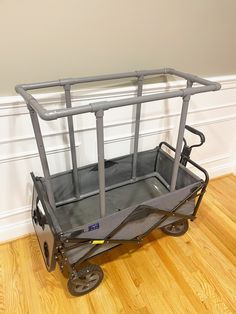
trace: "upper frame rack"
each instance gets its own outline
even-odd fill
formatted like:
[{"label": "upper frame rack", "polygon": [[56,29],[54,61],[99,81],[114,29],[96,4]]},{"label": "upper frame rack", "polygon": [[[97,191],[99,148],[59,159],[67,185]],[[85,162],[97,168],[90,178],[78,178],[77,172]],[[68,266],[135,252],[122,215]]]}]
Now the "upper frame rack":
[{"label": "upper frame rack", "polygon": [[[24,99],[28,106],[33,108],[43,120],[51,120],[89,112],[96,112],[100,110],[107,110],[111,108],[119,107],[136,104],[165,99],[169,98],[190,96],[196,94],[206,92],[219,90],[221,87],[220,83],[210,81],[188,73],[181,72],[171,68],[162,68],[164,69],[137,71],[132,72],[95,76],[91,77],[62,79],[60,80],[29,84],[22,84],[15,87],[16,92],[20,94]],[[94,82],[127,78],[143,78],[146,76],[153,76],[156,75],[173,75],[185,79],[191,83],[190,87],[187,87],[176,91],[159,93],[158,94],[128,98],[118,100],[97,102],[86,105],[54,110],[47,110],[29,93],[26,91],[44,88],[57,87],[64,87],[65,90],[76,84]],[[193,83],[197,83],[204,86],[191,87]]]}]

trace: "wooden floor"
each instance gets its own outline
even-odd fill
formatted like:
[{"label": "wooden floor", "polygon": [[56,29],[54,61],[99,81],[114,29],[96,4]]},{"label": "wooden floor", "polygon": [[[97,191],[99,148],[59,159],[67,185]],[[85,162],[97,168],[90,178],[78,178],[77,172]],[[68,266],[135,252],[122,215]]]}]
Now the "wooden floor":
[{"label": "wooden floor", "polygon": [[211,313],[236,313],[236,176],[230,175],[212,181],[199,211],[198,218],[190,224],[190,229],[184,236],[177,238],[166,236],[159,230],[154,231],[140,246],[129,245],[119,247],[93,260],[102,266],[105,274],[104,280],[99,287],[88,295],[76,298],[69,295],[66,286],[67,280],[58,269],[52,273],[48,273],[45,269],[36,238],[32,236],[9,243],[0,246],[0,313],[8,313],[12,314],[21,313],[43,314],[70,313],[105,313],[109,314],[118,313]]}]

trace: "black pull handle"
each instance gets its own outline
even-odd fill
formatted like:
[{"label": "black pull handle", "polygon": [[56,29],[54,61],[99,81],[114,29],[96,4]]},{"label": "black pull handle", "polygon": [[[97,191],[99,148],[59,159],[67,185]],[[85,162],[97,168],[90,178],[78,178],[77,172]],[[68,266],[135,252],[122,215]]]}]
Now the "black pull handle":
[{"label": "black pull handle", "polygon": [[186,124],[185,129],[194,134],[199,136],[200,138],[200,144],[196,144],[191,146],[192,147],[197,147],[202,145],[205,141],[205,137],[203,133],[196,129],[188,125],[187,126]]}]

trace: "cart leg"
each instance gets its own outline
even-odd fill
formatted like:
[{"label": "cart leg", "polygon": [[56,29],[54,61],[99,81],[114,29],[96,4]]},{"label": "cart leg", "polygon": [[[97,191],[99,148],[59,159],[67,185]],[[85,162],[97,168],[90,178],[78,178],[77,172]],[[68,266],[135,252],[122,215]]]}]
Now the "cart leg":
[{"label": "cart leg", "polygon": [[[141,103],[140,103],[136,105],[136,114],[135,127],[134,146],[133,160],[132,171],[132,179],[134,180],[136,179],[137,165],[137,156],[138,152],[139,134],[140,126],[141,108]],[[138,78],[138,87],[137,96],[142,96],[143,80],[143,76],[142,76]]]},{"label": "cart leg", "polygon": [[100,110],[95,113],[96,117],[96,121],[97,141],[98,163],[98,168],[99,186],[100,206],[101,217],[103,217],[106,215],[105,200],[105,178],[104,157],[104,137],[103,122],[104,110]]},{"label": "cart leg", "polygon": [[[79,182],[77,166],[76,150],[75,143],[74,130],[73,119],[72,115],[67,117],[69,133],[70,143],[71,155],[73,171],[74,188],[75,194],[76,197],[79,198]],[[65,91],[66,108],[70,108],[72,107],[71,102],[71,94],[70,89],[71,91],[71,86],[69,85],[65,85],[64,89]]]},{"label": "cart leg", "polygon": [[50,205],[54,208],[56,208],[54,195],[52,187],[51,180],[48,163],[47,160],[46,153],[44,145],[40,126],[37,114],[33,108],[29,106],[28,107],[35,135],[37,145],[41,162],[44,175],[46,188],[47,190],[47,194],[49,201]]},{"label": "cart leg", "polygon": [[[174,163],[173,167],[172,176],[171,182],[170,191],[174,191],[176,187],[177,178],[181,154],[182,147],[184,134],[185,127],[187,116],[188,108],[190,99],[190,95],[186,95],[188,96],[183,97],[183,101],[181,115],[180,123],[176,149]],[[190,81],[187,82],[187,87],[189,88],[191,87],[193,83]]]}]

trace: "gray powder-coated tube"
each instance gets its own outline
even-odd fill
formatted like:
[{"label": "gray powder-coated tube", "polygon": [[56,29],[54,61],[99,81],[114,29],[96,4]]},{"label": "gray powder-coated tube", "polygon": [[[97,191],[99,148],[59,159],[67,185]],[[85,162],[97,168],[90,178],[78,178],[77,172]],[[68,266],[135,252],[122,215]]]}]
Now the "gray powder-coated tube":
[{"label": "gray powder-coated tube", "polygon": [[63,117],[79,114],[91,112],[95,112],[99,110],[107,110],[113,108],[142,103],[165,99],[169,98],[182,97],[189,95],[192,95],[204,92],[213,91],[219,88],[213,84],[213,85],[198,87],[182,89],[177,91],[161,93],[153,95],[142,96],[123,99],[118,100],[93,103],[79,107],[79,106],[67,109],[47,110],[44,109],[31,95],[24,91],[18,90],[25,100],[27,104],[30,104],[38,113],[41,118],[45,120],[52,120]]},{"label": "gray powder-coated tube", "polygon": [[[81,78],[69,79],[64,79],[56,81],[28,84],[17,85],[15,88],[16,92],[22,95],[26,102],[36,110],[41,118],[45,120],[53,120],[62,117],[89,112],[95,112],[101,109],[106,110],[111,108],[124,106],[132,104],[137,104],[157,100],[176,97],[183,97],[188,94],[191,95],[203,92],[218,90],[220,89],[220,84],[215,82],[200,78],[196,76],[169,68],[165,68],[163,69],[151,70],[122,73]],[[154,75],[164,75],[168,74],[175,75],[186,79],[190,81],[205,85],[201,87],[188,88],[174,92],[160,93],[162,94],[145,96],[137,98],[126,99],[115,101],[99,103],[92,103],[89,105],[67,109],[50,110],[46,110],[26,91],[33,89],[70,85],[82,83],[101,81],[118,79]]]},{"label": "gray powder-coated tube", "polygon": [[[136,179],[137,163],[138,144],[139,140],[140,121],[141,113],[141,103],[140,103],[136,105],[136,115],[135,126],[134,145],[133,161],[132,168],[132,179],[134,180]],[[142,96],[143,80],[143,76],[141,76],[138,80],[138,86],[137,97]]]},{"label": "gray powder-coated tube", "polygon": [[[194,82],[204,85],[208,86],[213,84],[213,82],[206,79],[201,78],[197,76],[187,73],[186,73],[172,69],[169,69],[169,74],[171,74],[185,79]],[[219,90],[220,88],[220,84],[215,82],[214,83]]]},{"label": "gray powder-coated tube", "polygon": [[[182,72],[171,68],[164,68],[162,69],[146,70],[130,72],[113,74],[93,76],[89,77],[76,78],[72,78],[62,79],[54,81],[50,81],[28,84],[22,84],[16,86],[16,92],[20,86],[25,90],[31,90],[36,89],[53,87],[69,85],[73,85],[83,83],[95,82],[102,81],[119,79],[137,77],[143,76],[160,75],[167,75],[165,74],[175,75],[200,84],[206,85],[210,85],[213,83],[210,81],[191,74]],[[218,84],[217,82],[213,84]]]},{"label": "gray powder-coated tube", "polygon": [[30,90],[44,88],[54,87],[68,85],[73,85],[82,83],[97,82],[102,81],[119,79],[137,77],[141,76],[156,75],[167,74],[168,70],[169,69],[158,69],[154,70],[148,70],[131,72],[114,74],[102,75],[87,77],[77,78],[73,78],[61,79],[56,81],[52,81],[28,84],[23,84],[16,86],[16,88],[21,87],[25,90]]},{"label": "gray powder-coated tube", "polygon": [[97,141],[98,162],[98,171],[99,187],[99,191],[100,209],[101,217],[104,217],[106,214],[105,193],[105,179],[104,158],[104,138],[103,117],[104,113],[101,109],[100,111],[96,112],[96,121]]},{"label": "gray powder-coated tube", "polygon": [[36,113],[32,108],[29,108],[30,114],[31,119],[35,135],[35,137],[38,149],[42,167],[44,175],[48,198],[50,204],[54,209],[56,208],[54,195],[52,186],[51,181],[48,163],[47,160],[46,153],[44,145],[40,127],[37,114]]},{"label": "gray powder-coated tube", "polygon": [[[179,167],[181,152],[183,141],[185,127],[188,109],[189,102],[190,98],[190,95],[186,95],[188,96],[183,97],[183,102],[180,120],[178,136],[176,148],[174,163],[172,173],[171,183],[170,187],[170,191],[174,191],[176,186],[177,179]],[[187,83],[187,87],[191,87],[192,86],[192,82],[188,81]]]},{"label": "gray powder-coated tube", "polygon": [[[74,131],[73,116],[69,116],[67,117],[69,133],[70,145],[71,153],[72,165],[73,173],[74,187],[75,195],[78,199],[79,197],[79,179],[78,175],[77,164],[76,149],[75,142]],[[71,100],[71,89],[69,85],[66,85],[64,89],[65,89],[65,96],[66,106],[67,108],[71,108],[72,107]]]}]

